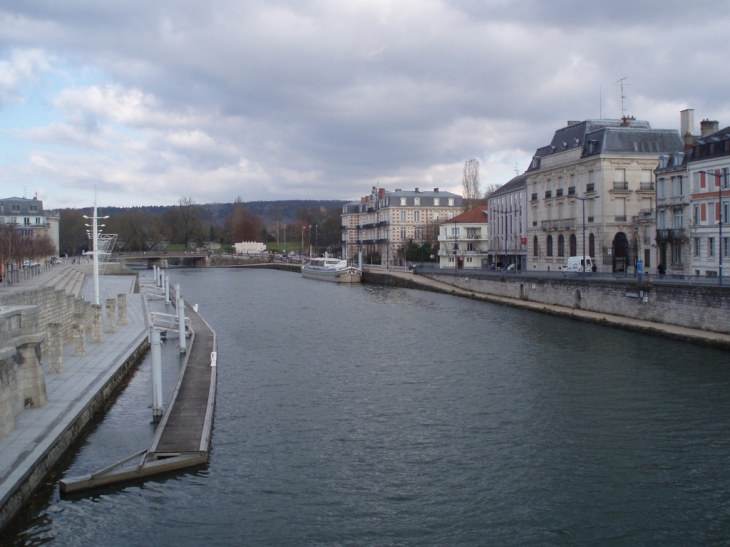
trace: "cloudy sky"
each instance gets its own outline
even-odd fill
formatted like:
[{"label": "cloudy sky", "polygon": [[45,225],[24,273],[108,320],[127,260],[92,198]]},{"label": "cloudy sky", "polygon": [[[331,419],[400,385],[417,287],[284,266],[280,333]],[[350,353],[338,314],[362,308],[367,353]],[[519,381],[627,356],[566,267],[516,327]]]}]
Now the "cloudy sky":
[{"label": "cloudy sky", "polygon": [[199,203],[288,199],[356,199],[376,184],[388,188],[439,188],[460,193],[464,160],[479,159],[482,186],[503,183],[526,168],[535,148],[549,143],[553,132],[568,120],[622,116],[620,79],[625,78],[624,112],[662,128],[679,128],[679,110],[694,107],[696,127],[706,117],[730,126],[730,56],[724,43],[730,23],[730,2],[535,0],[156,0],[1,0],[0,17],[0,197],[39,195],[47,208],[89,206],[97,185],[99,206],[167,205],[189,196]]}]

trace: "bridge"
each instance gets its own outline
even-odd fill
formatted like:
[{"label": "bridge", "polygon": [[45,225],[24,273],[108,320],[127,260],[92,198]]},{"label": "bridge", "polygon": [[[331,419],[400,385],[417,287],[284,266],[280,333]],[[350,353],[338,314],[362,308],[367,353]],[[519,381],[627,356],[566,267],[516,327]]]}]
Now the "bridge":
[{"label": "bridge", "polygon": [[119,252],[112,253],[111,259],[126,263],[138,264],[147,262],[147,269],[153,269],[154,264],[165,269],[172,266],[204,267],[209,265],[209,258],[213,251],[204,250],[206,251],[173,251]]}]

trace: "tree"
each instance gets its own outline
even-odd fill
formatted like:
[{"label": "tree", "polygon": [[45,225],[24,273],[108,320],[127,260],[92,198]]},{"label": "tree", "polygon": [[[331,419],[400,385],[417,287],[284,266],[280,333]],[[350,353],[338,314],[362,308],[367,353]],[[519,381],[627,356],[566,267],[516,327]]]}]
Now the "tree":
[{"label": "tree", "polygon": [[189,241],[201,241],[204,235],[204,231],[202,227],[200,206],[198,206],[193,198],[187,197],[181,197],[178,202],[179,205],[177,209],[178,212],[177,219],[178,230],[176,239],[187,248]]},{"label": "tree", "polygon": [[59,230],[59,254],[63,254],[74,255],[79,254],[84,250],[89,248],[89,242],[86,230],[86,223],[91,222],[84,218],[82,211],[74,209],[65,209],[60,211]]},{"label": "tree", "polygon": [[483,194],[484,200],[488,197],[501,187],[503,185],[501,185],[497,183],[493,183],[489,185],[488,185]]},{"label": "tree", "polygon": [[479,162],[475,159],[465,161],[463,175],[463,181],[464,199],[466,200],[468,209],[472,209],[474,207],[476,200],[479,200],[481,196],[479,185]]},{"label": "tree", "polygon": [[251,241],[266,242],[266,232],[264,224],[259,216],[250,212],[243,204],[240,196],[234,201],[233,208],[230,218],[230,224],[231,238],[234,243],[238,242]]}]

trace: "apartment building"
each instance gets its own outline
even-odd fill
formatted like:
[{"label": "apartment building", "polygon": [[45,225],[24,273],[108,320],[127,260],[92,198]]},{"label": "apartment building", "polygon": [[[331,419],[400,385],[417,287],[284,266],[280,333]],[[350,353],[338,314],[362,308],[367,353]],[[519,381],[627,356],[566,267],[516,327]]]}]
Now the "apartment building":
[{"label": "apartment building", "polygon": [[701,136],[696,140],[692,149],[692,154],[687,163],[688,178],[692,183],[690,201],[691,213],[691,270],[694,275],[728,275],[727,268],[722,272],[723,260],[727,267],[730,245],[727,223],[730,216],[730,194],[728,183],[730,168],[730,126],[719,130],[717,121],[704,120],[701,124]]},{"label": "apartment building", "polygon": [[439,245],[439,267],[453,269],[478,269],[488,267],[488,215],[487,206],[478,206],[441,224],[438,237]]},{"label": "apartment building", "polygon": [[362,253],[365,260],[390,265],[404,265],[406,248],[410,241],[420,244],[426,241],[436,243],[439,225],[445,220],[450,220],[462,212],[462,197],[454,193],[440,191],[438,187],[430,191],[422,191],[418,188],[412,191],[398,189],[391,191],[381,188],[373,187],[370,194],[356,201],[344,205],[342,211],[342,238],[345,257],[349,259],[357,259],[358,253]]},{"label": "apartment building", "polygon": [[11,225],[23,235],[28,237],[46,234],[51,238],[58,250],[59,247],[59,227],[60,217],[58,213],[44,210],[42,201],[35,198],[30,199],[15,197],[0,199],[0,224]]},{"label": "apartment building", "polygon": [[495,191],[488,197],[489,217],[489,267],[503,268],[515,264],[514,268],[520,270],[526,270],[528,258],[527,253],[527,223],[528,207],[526,185],[526,175],[522,174],[515,177]]},{"label": "apartment building", "polygon": [[660,155],[683,151],[683,144],[676,130],[652,129],[649,123],[632,118],[573,121],[556,131],[549,145],[538,148],[526,173],[526,184],[529,201],[527,236],[530,269],[545,270],[559,270],[569,256],[591,255],[600,272],[623,272],[632,270],[637,260],[649,258],[647,267],[651,267],[651,247],[654,237],[653,222],[655,193],[654,172]]}]

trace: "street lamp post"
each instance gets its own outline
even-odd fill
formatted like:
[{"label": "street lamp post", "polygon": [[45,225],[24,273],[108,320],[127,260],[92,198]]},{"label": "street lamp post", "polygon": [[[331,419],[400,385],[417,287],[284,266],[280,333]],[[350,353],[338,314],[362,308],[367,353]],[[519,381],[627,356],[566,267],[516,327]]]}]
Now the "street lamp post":
[{"label": "street lamp post", "polygon": [[585,205],[586,201],[595,199],[599,199],[600,196],[583,197],[573,196],[576,199],[580,200],[582,203],[583,227],[583,259],[582,263],[584,274],[587,270],[586,253],[586,226]]},{"label": "street lamp post", "polygon": [[[511,208],[507,210],[491,209],[492,212],[501,214],[503,215],[504,233],[504,253],[503,268],[506,269],[507,268],[508,254],[508,234],[507,219],[507,215],[516,213],[521,212],[521,208]],[[515,260],[517,260],[516,246],[515,248]],[[516,272],[516,265],[515,270]]]},{"label": "street lamp post", "polygon": [[722,231],[723,223],[723,212],[722,195],[723,185],[727,184],[728,176],[728,168],[723,168],[722,173],[718,175],[715,173],[703,170],[698,172],[711,175],[719,179],[719,232],[719,254],[718,258],[719,274],[719,285],[722,286],[723,266],[723,236],[722,238],[723,230]]}]

